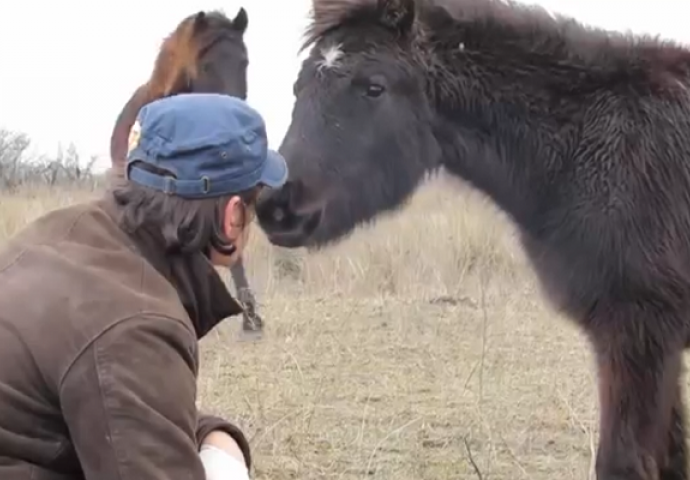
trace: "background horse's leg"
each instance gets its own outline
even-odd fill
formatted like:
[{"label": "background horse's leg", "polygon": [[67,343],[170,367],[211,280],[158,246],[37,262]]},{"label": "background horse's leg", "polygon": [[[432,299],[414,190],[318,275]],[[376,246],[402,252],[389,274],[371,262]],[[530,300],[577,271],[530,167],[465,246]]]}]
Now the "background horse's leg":
[{"label": "background horse's leg", "polygon": [[256,302],[248,282],[245,269],[241,257],[235,264],[230,267],[230,271],[237,294],[238,300],[242,303],[245,308],[242,327],[244,331],[259,332],[263,330],[263,320],[256,311]]},{"label": "background horse's leg", "polygon": [[677,382],[675,387],[676,391],[669,432],[669,443],[667,451],[667,459],[660,471],[660,480],[688,480],[687,470],[688,464],[687,446],[685,436],[685,407],[683,398],[683,394],[680,382]]},{"label": "background horse's leg", "polygon": [[685,477],[660,477],[660,466],[664,465],[670,447],[669,442],[674,405],[677,401],[676,391],[681,372],[683,344],[671,336],[663,336],[664,329],[673,323],[659,314],[655,319],[643,306],[634,306],[629,309],[611,309],[606,316],[591,319],[591,325],[596,325],[599,331],[591,331],[597,358],[601,415],[599,445],[596,462],[597,480],[656,480]]}]

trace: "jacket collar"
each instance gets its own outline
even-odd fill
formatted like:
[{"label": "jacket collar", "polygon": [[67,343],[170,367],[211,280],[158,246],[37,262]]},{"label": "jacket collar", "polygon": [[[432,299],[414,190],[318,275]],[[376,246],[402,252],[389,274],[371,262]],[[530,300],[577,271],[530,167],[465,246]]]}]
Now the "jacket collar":
[{"label": "jacket collar", "polygon": [[[125,232],[142,256],[163,276],[173,285],[194,326],[198,338],[200,339],[227,317],[242,313],[243,309],[239,302],[233,298],[218,272],[203,253],[183,254],[169,254],[164,251],[162,234],[149,228],[144,228],[132,234]],[[118,218],[117,206],[110,195],[101,201],[105,211],[117,222]]]}]

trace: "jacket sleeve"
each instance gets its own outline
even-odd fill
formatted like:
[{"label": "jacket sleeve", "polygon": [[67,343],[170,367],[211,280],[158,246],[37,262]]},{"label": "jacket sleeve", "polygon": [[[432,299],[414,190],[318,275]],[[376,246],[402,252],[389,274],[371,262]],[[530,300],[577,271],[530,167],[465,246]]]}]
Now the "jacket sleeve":
[{"label": "jacket sleeve", "polygon": [[233,438],[242,452],[244,457],[247,468],[250,471],[252,463],[251,454],[249,443],[242,431],[238,427],[227,421],[219,417],[206,414],[200,414],[198,418],[197,431],[197,444],[200,449],[203,440],[209,433],[215,430],[223,431]]},{"label": "jacket sleeve", "polygon": [[109,329],[80,354],[63,378],[60,386],[59,397],[69,433],[82,467],[85,480],[166,480],[170,479],[191,480],[205,480],[205,473],[198,453],[197,436],[195,335],[181,322],[166,318],[148,317],[124,320]]}]

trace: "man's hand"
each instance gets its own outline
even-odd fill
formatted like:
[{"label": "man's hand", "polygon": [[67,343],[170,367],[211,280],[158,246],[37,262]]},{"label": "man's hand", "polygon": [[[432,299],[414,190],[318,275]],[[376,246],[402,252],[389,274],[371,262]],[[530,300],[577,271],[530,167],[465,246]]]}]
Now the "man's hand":
[{"label": "man's hand", "polygon": [[201,446],[200,455],[206,474],[207,480],[248,480],[249,478],[244,456],[237,443],[231,436],[224,432],[219,430],[215,430],[208,434],[203,440]]},{"label": "man's hand", "polygon": [[202,445],[211,445],[224,451],[238,460],[244,465],[245,463],[245,459],[243,454],[236,441],[228,434],[220,430],[214,430],[207,435],[202,441]]}]

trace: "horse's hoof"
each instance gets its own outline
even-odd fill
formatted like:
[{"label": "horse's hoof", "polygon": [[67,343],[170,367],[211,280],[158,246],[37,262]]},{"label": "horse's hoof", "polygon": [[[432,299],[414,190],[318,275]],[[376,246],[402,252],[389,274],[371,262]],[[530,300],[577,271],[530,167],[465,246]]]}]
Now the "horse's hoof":
[{"label": "horse's hoof", "polygon": [[243,342],[254,341],[259,341],[263,339],[264,334],[262,330],[250,330],[242,329],[238,335],[239,341]]}]

